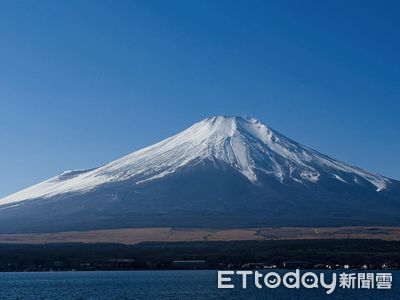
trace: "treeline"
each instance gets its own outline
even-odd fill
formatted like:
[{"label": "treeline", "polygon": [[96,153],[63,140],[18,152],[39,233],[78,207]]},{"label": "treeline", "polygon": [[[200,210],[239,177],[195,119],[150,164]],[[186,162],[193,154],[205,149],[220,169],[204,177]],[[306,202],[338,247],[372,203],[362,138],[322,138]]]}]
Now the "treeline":
[{"label": "treeline", "polygon": [[378,268],[384,264],[397,269],[400,265],[400,241],[364,240],[302,240],[276,241],[248,241],[208,242],[144,243],[136,245],[106,244],[54,244],[34,245],[0,244],[0,271],[34,271],[57,270],[107,270],[130,269],[170,269],[177,268],[176,261],[206,261],[202,264],[197,264],[195,268],[225,268],[231,266],[238,268],[246,264],[254,264],[275,265],[282,268],[287,262],[299,261],[309,265],[347,265],[354,267],[365,265]]}]

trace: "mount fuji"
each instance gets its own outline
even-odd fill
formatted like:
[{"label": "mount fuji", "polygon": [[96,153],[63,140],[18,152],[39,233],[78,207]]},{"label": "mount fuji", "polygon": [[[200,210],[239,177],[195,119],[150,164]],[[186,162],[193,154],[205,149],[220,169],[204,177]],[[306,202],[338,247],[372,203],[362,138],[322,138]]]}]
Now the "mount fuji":
[{"label": "mount fuji", "polygon": [[208,118],[169,138],[94,169],[66,171],[45,181],[8,196],[0,200],[0,232],[6,233],[29,232],[54,232],[58,231],[137,227],[208,227],[229,228],[269,226],[362,226],[371,225],[400,226],[400,182],[350,165],[322,154],[290,139],[253,118],[217,116]]}]

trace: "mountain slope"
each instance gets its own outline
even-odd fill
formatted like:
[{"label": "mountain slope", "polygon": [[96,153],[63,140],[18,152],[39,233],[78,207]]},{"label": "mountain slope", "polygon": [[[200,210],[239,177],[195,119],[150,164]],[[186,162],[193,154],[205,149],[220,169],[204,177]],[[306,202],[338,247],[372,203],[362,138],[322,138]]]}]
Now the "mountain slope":
[{"label": "mountain slope", "polygon": [[0,231],[45,231],[73,229],[115,228],[134,226],[215,226],[220,227],[306,225],[400,225],[400,182],[368,172],[331,158],[298,143],[269,128],[257,120],[250,118],[220,116],[207,118],[174,136],[98,168],[88,170],[66,171],[55,177],[0,200]]}]

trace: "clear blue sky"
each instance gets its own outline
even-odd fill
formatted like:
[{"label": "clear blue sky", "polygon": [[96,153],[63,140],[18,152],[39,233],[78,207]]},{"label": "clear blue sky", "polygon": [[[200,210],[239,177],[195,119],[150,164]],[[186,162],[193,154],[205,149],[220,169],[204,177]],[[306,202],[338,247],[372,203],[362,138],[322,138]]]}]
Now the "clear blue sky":
[{"label": "clear blue sky", "polygon": [[361,167],[400,180],[400,1],[147,1],[0,1],[0,197],[55,175],[63,170],[98,166],[178,132],[206,116],[222,114],[254,116],[282,133],[319,151]]}]

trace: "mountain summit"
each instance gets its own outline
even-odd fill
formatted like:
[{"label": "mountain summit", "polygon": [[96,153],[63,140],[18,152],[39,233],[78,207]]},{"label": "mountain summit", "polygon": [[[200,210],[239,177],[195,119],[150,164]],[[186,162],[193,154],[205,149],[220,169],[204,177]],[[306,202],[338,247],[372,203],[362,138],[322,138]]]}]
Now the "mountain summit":
[{"label": "mountain summit", "polygon": [[151,226],[177,226],[196,227],[213,226],[222,227],[308,225],[379,225],[394,224],[400,222],[400,182],[371,173],[321,154],[288,138],[253,118],[217,116],[204,119],[178,134],[100,167],[87,170],[66,171],[48,180],[6,197],[0,200],[0,223],[5,231],[38,231]]}]

